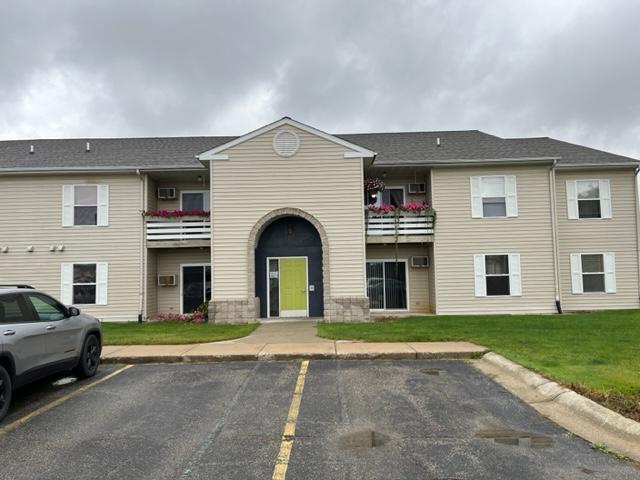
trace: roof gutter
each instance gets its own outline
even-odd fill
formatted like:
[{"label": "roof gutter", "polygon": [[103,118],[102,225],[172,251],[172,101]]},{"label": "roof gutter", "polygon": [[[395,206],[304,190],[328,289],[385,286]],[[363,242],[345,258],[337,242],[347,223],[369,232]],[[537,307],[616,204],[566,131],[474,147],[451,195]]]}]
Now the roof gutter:
[{"label": "roof gutter", "polygon": [[486,159],[455,159],[439,161],[435,161],[396,163],[374,163],[373,167],[419,167],[426,166],[430,167],[441,166],[439,167],[454,166],[483,165],[498,165],[514,163],[527,163],[538,162],[543,163],[554,162],[560,159],[562,157],[528,157],[524,158],[508,158]]},{"label": "roof gutter", "polygon": [[623,168],[625,167],[630,168],[638,168],[640,165],[640,161],[635,161],[631,162],[619,162],[597,163],[598,164],[592,163],[568,164],[559,164],[557,167],[558,170],[563,169],[575,169],[580,168],[582,169],[587,168],[591,169],[610,168],[614,168],[618,167]]},{"label": "roof gutter", "polygon": [[207,169],[204,167],[179,167],[175,166],[141,167],[130,166],[122,167],[49,167],[7,168],[0,168],[0,175],[6,174],[8,175],[29,173],[27,174],[50,173],[136,173],[142,171],[201,171]]}]

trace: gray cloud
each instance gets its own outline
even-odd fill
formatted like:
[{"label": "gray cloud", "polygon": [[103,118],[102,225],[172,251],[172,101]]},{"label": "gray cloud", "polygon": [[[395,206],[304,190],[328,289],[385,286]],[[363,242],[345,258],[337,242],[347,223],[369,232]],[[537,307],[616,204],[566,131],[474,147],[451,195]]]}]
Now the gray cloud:
[{"label": "gray cloud", "polygon": [[499,0],[480,2],[473,0],[439,1],[377,0],[260,1],[156,0],[68,0],[52,2],[10,0],[3,4],[0,19],[0,138],[241,134],[286,114],[330,132],[341,132],[476,128],[502,136],[552,136],[640,158],[640,2],[619,0],[554,2]]}]

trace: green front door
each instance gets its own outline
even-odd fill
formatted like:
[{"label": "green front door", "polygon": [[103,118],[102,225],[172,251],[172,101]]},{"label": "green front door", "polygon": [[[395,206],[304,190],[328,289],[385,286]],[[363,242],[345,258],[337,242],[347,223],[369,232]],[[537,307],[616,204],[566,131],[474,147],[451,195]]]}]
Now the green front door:
[{"label": "green front door", "polygon": [[307,316],[307,258],[291,258],[283,257],[279,259],[279,276],[280,280],[279,284],[280,296],[280,317]]}]

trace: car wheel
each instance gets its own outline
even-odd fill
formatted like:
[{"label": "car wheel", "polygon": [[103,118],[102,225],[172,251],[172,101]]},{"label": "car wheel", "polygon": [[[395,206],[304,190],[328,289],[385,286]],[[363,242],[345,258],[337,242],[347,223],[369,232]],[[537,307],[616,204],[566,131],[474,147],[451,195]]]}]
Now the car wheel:
[{"label": "car wheel", "polygon": [[12,384],[10,375],[4,367],[0,366],[0,421],[5,417],[8,411],[11,402],[12,394]]},{"label": "car wheel", "polygon": [[94,376],[96,373],[100,362],[101,346],[98,337],[94,334],[89,334],[85,340],[82,350],[80,361],[75,370],[75,373],[81,378],[86,378]]}]

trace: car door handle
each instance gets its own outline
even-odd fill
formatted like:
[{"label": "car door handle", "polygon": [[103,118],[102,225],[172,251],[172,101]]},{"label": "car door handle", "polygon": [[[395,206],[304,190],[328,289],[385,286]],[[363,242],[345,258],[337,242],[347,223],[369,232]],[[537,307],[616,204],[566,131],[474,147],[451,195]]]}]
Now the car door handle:
[{"label": "car door handle", "polygon": [[7,336],[11,336],[16,334],[15,330],[7,330],[3,332],[3,335]]},{"label": "car door handle", "polygon": [[52,325],[48,325],[46,328],[46,330],[51,331],[51,330],[55,330],[56,328],[56,326]]}]

